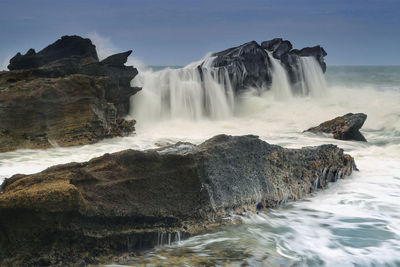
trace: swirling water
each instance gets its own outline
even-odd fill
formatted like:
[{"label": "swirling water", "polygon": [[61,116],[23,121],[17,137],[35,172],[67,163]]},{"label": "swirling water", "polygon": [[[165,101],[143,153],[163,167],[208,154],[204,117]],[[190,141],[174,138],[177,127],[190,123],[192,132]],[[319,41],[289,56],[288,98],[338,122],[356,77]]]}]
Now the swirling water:
[{"label": "swirling water", "polygon": [[[279,208],[255,215],[243,216],[244,223],[228,226],[166,246],[150,250],[129,263],[133,265],[165,266],[312,266],[400,266],[400,67],[339,67],[329,67],[326,75],[328,86],[324,94],[316,96],[290,97],[286,98],[278,97],[270,90],[259,95],[255,90],[250,90],[235,101],[235,107],[231,115],[212,118],[199,116],[194,120],[179,116],[147,121],[138,120],[137,133],[128,137],[105,140],[96,144],[69,148],[54,148],[46,150],[22,150],[0,154],[0,179],[19,173],[33,173],[55,164],[77,161],[85,161],[93,157],[127,148],[140,149],[152,148],[180,141],[188,141],[197,144],[214,135],[222,133],[237,135],[255,134],[265,141],[291,148],[329,143],[336,144],[354,157],[360,171],[338,182],[302,201],[287,204]],[[349,112],[364,112],[369,116],[362,130],[369,143],[334,140],[327,136],[309,134],[302,131],[321,122]]]}]

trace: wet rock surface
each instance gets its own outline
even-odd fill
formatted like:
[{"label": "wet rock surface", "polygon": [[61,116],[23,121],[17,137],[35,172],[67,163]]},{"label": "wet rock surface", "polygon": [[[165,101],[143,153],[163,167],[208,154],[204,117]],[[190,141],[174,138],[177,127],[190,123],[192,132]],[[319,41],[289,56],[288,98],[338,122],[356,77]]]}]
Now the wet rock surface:
[{"label": "wet rock surface", "polygon": [[1,187],[0,202],[0,265],[27,266],[59,266],[84,264],[111,261],[112,257],[124,253],[150,248],[163,243],[172,242],[178,238],[199,233],[225,222],[221,217],[232,214],[239,214],[277,206],[282,203],[299,199],[313,191],[352,173],[355,167],[353,158],[334,145],[327,145],[297,149],[287,149],[261,141],[257,136],[236,136],[218,135],[197,146],[189,143],[180,143],[160,149],[143,151],[127,150],[102,156],[83,163],[73,163],[54,166],[34,175],[16,175],[6,180]]},{"label": "wet rock surface", "polygon": [[9,71],[0,73],[0,152],[24,148],[45,148],[57,145],[64,146],[93,143],[107,137],[122,136],[133,132],[135,121],[126,122],[122,119],[129,113],[129,97],[141,89],[130,86],[130,82],[138,73],[134,67],[124,65],[132,51],[129,51],[111,56],[102,61],[98,60],[96,49],[89,39],[85,39],[78,36],[65,36],[37,53],[32,48],[24,55],[18,54],[10,60]]},{"label": "wet rock surface", "polygon": [[359,113],[353,114],[352,112],[347,114],[333,119],[325,122],[316,127],[312,127],[304,132],[321,133],[328,133],[333,134],[334,139],[345,140],[351,140],[367,142],[366,138],[361,134],[359,130],[363,125],[367,118],[367,114]]},{"label": "wet rock surface", "polygon": [[[303,78],[303,71],[301,61],[301,57],[312,57],[317,61],[323,72],[326,72],[326,65],[323,58],[328,55],[325,50],[320,46],[306,47],[300,50],[294,49],[290,41],[277,38],[271,40],[262,42],[261,45],[254,41],[210,55],[215,58],[211,67],[219,68],[221,72],[227,70],[234,90],[237,93],[250,87],[255,87],[257,88],[270,86],[272,81],[272,65],[266,51],[270,51],[275,59],[279,59],[286,70],[290,81],[295,90],[299,92]],[[205,62],[198,67],[201,69]]]}]

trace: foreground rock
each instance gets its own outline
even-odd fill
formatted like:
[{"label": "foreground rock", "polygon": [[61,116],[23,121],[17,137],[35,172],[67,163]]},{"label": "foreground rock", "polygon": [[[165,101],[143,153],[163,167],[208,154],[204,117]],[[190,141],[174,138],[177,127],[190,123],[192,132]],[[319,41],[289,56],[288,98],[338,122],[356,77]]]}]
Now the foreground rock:
[{"label": "foreground rock", "polygon": [[367,118],[367,114],[359,113],[353,114],[352,112],[347,114],[325,122],[316,127],[313,127],[305,131],[307,132],[320,133],[331,133],[335,139],[344,140],[350,140],[361,141],[366,142],[367,141],[363,135],[358,131],[362,126]]},{"label": "foreground rock", "polygon": [[271,61],[268,54],[269,51],[275,59],[279,59],[288,74],[289,80],[295,94],[299,94],[308,93],[308,88],[305,87],[306,82],[304,76],[304,67],[303,59],[307,57],[313,59],[320,67],[322,72],[326,72],[326,65],[323,58],[328,54],[321,46],[307,47],[300,50],[296,49],[292,49],[292,45],[290,41],[276,38],[271,40],[262,42],[261,45],[254,41],[249,42],[242,45],[225,50],[211,55],[214,58],[210,66],[207,60],[198,67],[200,71],[207,66],[217,68],[220,73],[219,75],[223,77],[225,71],[227,71],[234,91],[238,93],[250,87],[262,88],[268,88],[271,84],[273,71]]},{"label": "foreground rock", "polygon": [[92,143],[108,137],[126,135],[134,130],[135,121],[126,121],[122,118],[127,115],[129,110],[129,97],[137,92],[141,88],[132,88],[129,83],[137,74],[137,70],[133,67],[124,65],[132,51],[118,54],[99,61],[95,47],[89,39],[85,39],[78,36],[65,36],[37,53],[32,48],[24,55],[18,54],[10,60],[9,71],[0,73],[0,152],[24,148],[46,148],[55,145],[65,146]]},{"label": "foreground rock", "polygon": [[255,136],[236,137],[220,135],[210,139],[198,146],[186,143],[181,143],[158,150],[139,151],[129,150],[102,156],[83,163],[73,163],[55,166],[37,174],[29,175],[15,175],[3,183],[0,196],[0,265],[25,266],[59,266],[110,261],[112,256],[148,248],[175,240],[180,236],[192,235],[221,224],[223,215],[238,214],[276,206],[282,203],[299,199],[318,188],[324,188],[327,184],[350,174],[355,166],[352,158],[334,145],[327,145],[297,149],[287,149],[261,141]]}]

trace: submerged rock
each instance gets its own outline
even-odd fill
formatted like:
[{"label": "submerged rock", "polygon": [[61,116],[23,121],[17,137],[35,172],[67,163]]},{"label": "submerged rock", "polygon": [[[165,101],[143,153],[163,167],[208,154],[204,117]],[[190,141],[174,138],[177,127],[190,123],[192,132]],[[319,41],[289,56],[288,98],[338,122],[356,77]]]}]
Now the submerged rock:
[{"label": "submerged rock", "polygon": [[325,122],[316,127],[312,127],[304,132],[323,133],[331,133],[335,139],[344,140],[367,141],[363,135],[358,131],[362,126],[367,118],[367,114],[359,113],[353,114],[352,112],[347,114]]},{"label": "submerged rock", "polygon": [[327,184],[350,174],[355,166],[353,158],[334,145],[327,145],[297,149],[287,149],[261,141],[255,136],[235,136],[218,135],[197,146],[189,143],[181,143],[160,149],[143,151],[127,150],[102,156],[83,163],[73,163],[54,166],[34,175],[17,175],[5,180],[1,188],[0,201],[0,265],[23,265],[60,266],[101,262],[110,262],[111,257],[122,253],[135,251],[174,241],[181,237],[195,234],[223,223],[222,216],[238,214],[276,206],[282,203],[299,199],[318,188],[324,188]]},{"label": "submerged rock", "polygon": [[124,121],[123,117],[129,113],[129,97],[141,89],[130,86],[130,82],[138,73],[134,67],[124,65],[132,51],[113,55],[100,62],[95,47],[90,40],[77,36],[65,36],[37,53],[32,48],[24,55],[18,54],[10,60],[9,71],[0,73],[0,152],[26,148],[45,148],[58,145],[63,146],[92,143],[107,137],[127,135],[134,130],[134,121]]}]

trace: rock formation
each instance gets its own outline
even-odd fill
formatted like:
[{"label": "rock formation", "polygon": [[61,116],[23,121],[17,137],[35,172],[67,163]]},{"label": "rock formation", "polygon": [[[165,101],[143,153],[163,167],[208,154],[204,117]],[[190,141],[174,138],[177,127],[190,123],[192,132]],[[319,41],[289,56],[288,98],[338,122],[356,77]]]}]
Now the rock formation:
[{"label": "rock formation", "polygon": [[331,133],[335,139],[344,140],[367,141],[363,135],[358,131],[362,126],[367,118],[367,114],[359,113],[353,114],[352,112],[347,114],[333,119],[325,122],[316,127],[312,127],[304,132],[323,133]]},{"label": "rock formation", "polygon": [[78,36],[65,36],[37,53],[32,48],[24,55],[18,54],[11,59],[8,67],[11,71],[0,73],[0,152],[24,148],[45,148],[55,145],[65,146],[92,143],[107,137],[126,135],[134,130],[135,121],[126,121],[122,118],[129,113],[129,97],[137,92],[141,88],[132,88],[129,83],[138,73],[134,67],[124,65],[132,51],[113,55],[99,62],[95,47],[89,39],[85,39]]},{"label": "rock formation", "polygon": [[287,149],[266,143],[251,135],[238,137],[218,135],[197,146],[187,143],[182,143],[156,150],[141,151],[127,150],[102,156],[83,163],[73,163],[55,166],[33,175],[17,175],[5,180],[0,189],[0,265],[25,266],[59,266],[84,264],[109,261],[111,256],[147,248],[170,241],[174,241],[179,233],[185,235],[195,234],[221,223],[222,215],[238,214],[276,206],[284,202],[300,199],[309,193],[351,173],[355,166],[352,158],[334,145],[327,145],[297,149]]},{"label": "rock formation", "polygon": [[[319,64],[323,72],[327,71],[324,58],[327,54],[321,46],[307,47],[300,50],[296,49],[292,49],[292,45],[290,41],[276,38],[271,40],[262,42],[261,45],[254,41],[213,54],[210,56],[215,57],[211,65],[212,67],[220,69],[226,69],[229,74],[231,82],[235,92],[237,93],[249,87],[269,87],[272,81],[272,69],[269,57],[267,51],[270,51],[274,57],[280,60],[287,72],[290,82],[296,91],[300,91],[301,84],[304,80],[302,66],[300,61],[302,57],[313,57]],[[204,66],[205,62],[199,66],[199,71]]]}]

